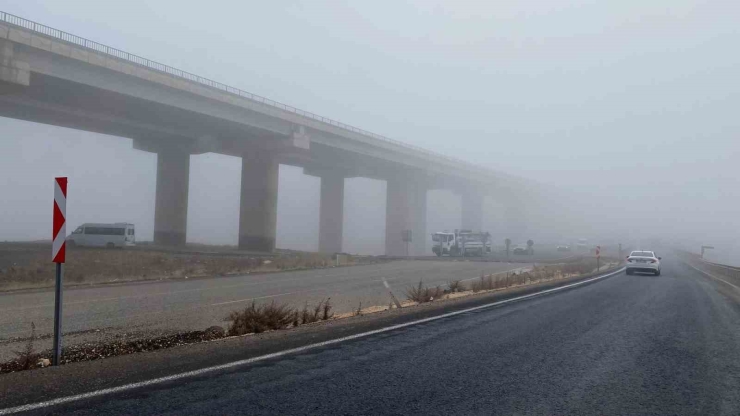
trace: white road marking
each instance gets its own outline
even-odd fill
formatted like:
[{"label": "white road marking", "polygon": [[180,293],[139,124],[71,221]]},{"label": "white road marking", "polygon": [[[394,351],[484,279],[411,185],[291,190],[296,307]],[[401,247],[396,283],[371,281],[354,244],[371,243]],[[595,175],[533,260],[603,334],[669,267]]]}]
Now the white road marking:
[{"label": "white road marking", "polygon": [[202,375],[207,373],[229,369],[271,359],[345,342],[416,325],[435,321],[467,313],[492,307],[515,302],[575,287],[606,278],[622,272],[624,267],[616,271],[579,282],[509,299],[503,300],[440,315],[395,325],[366,332],[321,342],[269,354],[219,365],[129,384],[116,387],[97,390],[91,392],[69,396],[41,402],[3,409],[0,409],[0,416],[40,409],[77,401],[126,391],[139,388]]},{"label": "white road marking", "polygon": [[740,287],[723,279],[722,279],[707,272],[699,269],[695,267],[687,262],[685,262],[685,264],[697,271],[708,276],[712,278],[720,281],[735,288],[736,289],[740,290]]}]

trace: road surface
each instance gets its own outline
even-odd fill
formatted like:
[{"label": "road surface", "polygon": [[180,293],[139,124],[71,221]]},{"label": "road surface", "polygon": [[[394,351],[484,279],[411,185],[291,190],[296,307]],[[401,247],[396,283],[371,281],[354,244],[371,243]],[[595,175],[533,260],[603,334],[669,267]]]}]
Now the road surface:
[{"label": "road surface", "polygon": [[[65,290],[63,315],[64,333],[73,334],[66,338],[67,344],[123,334],[141,336],[158,334],[181,330],[202,330],[213,325],[222,325],[227,314],[254,301],[287,303],[301,308],[307,301],[310,305],[330,297],[336,312],[346,312],[357,309],[360,302],[365,306],[389,304],[390,299],[381,279],[386,278],[399,298],[403,298],[406,289],[422,279],[426,285],[443,285],[453,279],[471,279],[479,277],[481,273],[492,273],[523,268],[527,264],[488,263],[465,261],[394,261],[380,264],[302,271],[190,280],[137,283]],[[21,339],[11,343],[6,340],[29,336],[32,321],[39,335],[50,333],[53,327],[53,313],[54,295],[51,291],[8,294],[0,294],[0,361],[12,358],[12,351],[20,349],[24,343]],[[51,339],[39,341],[38,349],[51,348]],[[104,330],[100,332],[87,332],[96,329]]]},{"label": "road surface", "polygon": [[662,277],[623,274],[568,291],[447,318],[356,340],[224,371],[39,410],[43,413],[85,415],[114,414],[166,414],[189,415],[220,414],[543,414],[651,414],[740,415],[740,310],[736,293],[667,257]]}]

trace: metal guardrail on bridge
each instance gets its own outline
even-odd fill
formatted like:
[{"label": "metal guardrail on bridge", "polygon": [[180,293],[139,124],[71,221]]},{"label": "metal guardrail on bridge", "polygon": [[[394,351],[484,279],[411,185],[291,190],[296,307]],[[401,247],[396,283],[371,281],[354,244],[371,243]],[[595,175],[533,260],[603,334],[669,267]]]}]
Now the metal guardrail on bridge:
[{"label": "metal guardrail on bridge", "polygon": [[719,276],[729,277],[738,283],[740,283],[740,267],[710,262],[701,258],[697,255],[692,253],[684,253],[684,258],[689,261],[690,264],[696,268],[708,273]]},{"label": "metal guardrail on bridge", "polygon": [[8,23],[41,34],[93,50],[120,59],[193,82],[213,88],[273,107],[290,112],[308,119],[314,120],[390,143],[408,149],[446,160],[452,163],[465,165],[471,168],[480,169],[486,169],[472,163],[438,153],[393,139],[300,109],[215,81],[184,71],[114,48],[53,28],[4,12],[0,12],[0,22]]}]

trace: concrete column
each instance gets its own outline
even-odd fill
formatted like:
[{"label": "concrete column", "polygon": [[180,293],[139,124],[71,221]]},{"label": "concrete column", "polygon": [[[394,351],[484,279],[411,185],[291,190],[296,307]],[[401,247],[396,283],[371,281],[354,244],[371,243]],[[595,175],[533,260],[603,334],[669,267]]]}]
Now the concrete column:
[{"label": "concrete column", "polygon": [[278,175],[279,165],[274,156],[268,152],[254,150],[242,157],[242,166],[239,225],[239,248],[245,250],[269,252],[275,249],[277,209]]},{"label": "concrete column", "polygon": [[425,250],[426,226],[426,184],[412,181],[405,179],[395,179],[387,181],[386,228],[386,242],[385,249],[386,255],[395,256],[404,256],[407,252],[406,243],[402,241],[402,232],[407,229],[412,230],[412,242],[408,246],[408,255],[423,255]]},{"label": "concrete column", "polygon": [[320,209],[319,230],[319,251],[325,253],[336,253],[342,251],[343,224],[344,184],[344,177],[339,175],[328,175],[321,177]]},{"label": "concrete column", "polygon": [[482,215],[483,205],[483,194],[474,190],[467,190],[462,193],[461,208],[462,212],[461,229],[468,229],[474,231],[482,231],[483,213]]},{"label": "concrete column", "polygon": [[421,184],[415,184],[412,189],[413,204],[411,208],[412,222],[412,239],[413,255],[421,256],[431,254],[426,252],[426,241],[431,238],[427,233],[427,187]]},{"label": "concrete column", "polygon": [[171,246],[181,246],[186,244],[186,237],[189,181],[190,154],[173,148],[159,152],[157,158],[157,172],[155,206],[154,235],[155,244]]}]

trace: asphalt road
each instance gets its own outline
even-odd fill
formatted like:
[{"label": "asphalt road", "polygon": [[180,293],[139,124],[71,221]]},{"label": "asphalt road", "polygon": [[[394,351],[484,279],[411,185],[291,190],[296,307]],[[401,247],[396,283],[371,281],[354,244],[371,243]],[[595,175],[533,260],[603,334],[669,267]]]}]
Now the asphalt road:
[{"label": "asphalt road", "polygon": [[653,414],[740,415],[740,309],[735,289],[704,277],[666,257],[662,276],[620,275],[568,291],[460,315],[221,372],[43,409],[43,413],[86,415],[125,414],[162,414],[185,415],[224,414],[567,414]]},{"label": "asphalt road", "polygon": [[[526,264],[488,263],[467,261],[395,261],[380,264],[302,271],[202,279],[123,284],[64,290],[63,329],[67,335],[65,343],[85,342],[126,333],[128,337],[145,336],[184,330],[202,330],[213,325],[222,325],[227,314],[254,301],[286,303],[298,307],[330,298],[336,312],[346,312],[357,309],[360,303],[365,306],[389,304],[390,298],[382,283],[382,277],[388,281],[399,298],[403,299],[405,290],[422,279],[426,285],[443,285],[451,279],[473,279],[484,273],[492,273],[526,267]],[[24,344],[22,340],[6,341],[29,336],[32,321],[36,326],[38,335],[52,333],[54,294],[50,291],[5,294],[0,295],[0,361],[12,358],[12,350],[18,350]],[[38,342],[37,349],[51,348],[51,339],[46,339]]]}]

